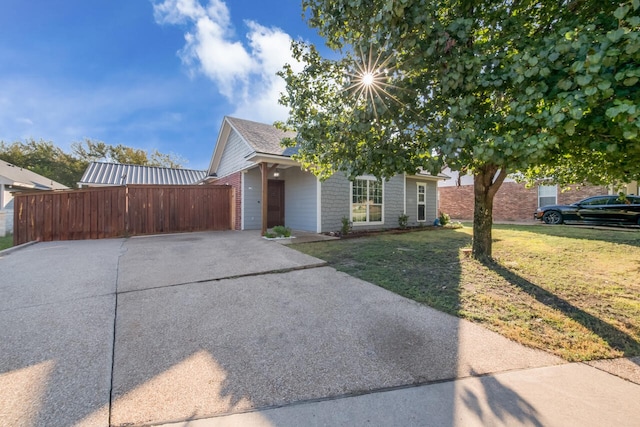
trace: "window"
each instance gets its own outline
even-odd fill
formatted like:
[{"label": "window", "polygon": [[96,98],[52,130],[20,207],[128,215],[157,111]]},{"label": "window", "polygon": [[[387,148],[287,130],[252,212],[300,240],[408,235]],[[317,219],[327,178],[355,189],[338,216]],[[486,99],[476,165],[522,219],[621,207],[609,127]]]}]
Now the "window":
[{"label": "window", "polygon": [[557,204],[557,186],[554,185],[550,186],[546,186],[542,185],[538,187],[538,207],[544,207],[549,205],[553,205]]},{"label": "window", "polygon": [[426,221],[426,184],[422,183],[417,183],[417,221],[422,222]]},{"label": "window", "polygon": [[363,223],[379,223],[383,222],[383,189],[382,182],[378,181],[373,178],[358,178],[352,182],[352,192],[351,215],[351,219],[354,224]]}]

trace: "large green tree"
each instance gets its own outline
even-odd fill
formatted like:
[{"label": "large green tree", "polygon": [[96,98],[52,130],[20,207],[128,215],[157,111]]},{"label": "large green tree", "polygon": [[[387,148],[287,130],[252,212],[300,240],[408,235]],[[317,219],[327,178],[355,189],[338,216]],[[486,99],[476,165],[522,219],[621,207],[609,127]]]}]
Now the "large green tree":
[{"label": "large green tree", "polygon": [[[340,169],[351,176],[372,172],[383,179],[402,172],[414,173],[421,168],[437,173],[443,165],[474,176],[474,226],[473,255],[478,258],[490,258],[493,198],[509,172],[527,171],[530,177],[560,169],[569,154],[574,162],[586,166],[581,172],[574,168],[574,178],[589,169],[599,176],[608,175],[619,159],[629,154],[637,157],[638,131],[638,0],[622,4],[590,0],[541,1],[399,0],[303,0],[303,9],[309,23],[339,55],[339,60],[323,58],[313,45],[293,43],[294,56],[306,64],[302,72],[297,73],[287,66],[281,74],[288,85],[281,102],[291,109],[287,125],[298,131],[296,140],[289,143],[301,145],[299,157],[305,166],[324,178]],[[629,174],[639,174],[640,166],[629,160]],[[608,168],[598,160],[606,156]]]},{"label": "large green tree", "polygon": [[116,163],[171,167],[180,167],[183,160],[174,154],[164,154],[155,150],[150,153],[144,150],[120,145],[112,145],[99,141],[86,140],[80,143],[72,143],[71,153],[67,153],[49,141],[29,139],[24,141],[17,141],[10,144],[0,141],[0,159],[32,171],[72,188],[76,186],[90,162],[95,161],[108,161]]}]

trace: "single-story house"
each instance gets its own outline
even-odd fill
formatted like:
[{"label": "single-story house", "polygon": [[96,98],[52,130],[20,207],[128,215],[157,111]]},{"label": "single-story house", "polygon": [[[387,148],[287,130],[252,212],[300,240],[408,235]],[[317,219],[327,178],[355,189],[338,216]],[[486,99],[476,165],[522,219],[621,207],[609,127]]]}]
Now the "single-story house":
[{"label": "single-story house", "polygon": [[79,188],[87,187],[116,186],[137,184],[158,185],[193,185],[202,183],[206,176],[207,171],[199,170],[135,165],[104,162],[91,162],[88,166],[78,184]]},{"label": "single-story house", "polygon": [[284,137],[293,137],[295,133],[285,132],[271,125],[225,116],[220,130],[205,181],[211,184],[227,184],[235,188],[236,202],[235,229],[264,229],[283,224],[291,229],[321,233],[341,230],[343,217],[351,221],[354,230],[398,228],[400,215],[408,215],[407,225],[432,224],[439,214],[437,182],[445,177],[422,173],[414,175],[402,174],[381,182],[371,175],[363,175],[351,181],[342,173],[336,173],[324,182],[301,168],[300,164],[290,157],[298,150],[284,147],[280,143]]},{"label": "single-story house", "polygon": [[64,189],[69,188],[64,185],[36,173],[28,169],[17,166],[0,159],[0,236],[4,236],[13,231],[13,205],[14,193],[22,191],[46,191]]},{"label": "single-story house", "polygon": [[[581,185],[573,185],[566,189],[562,189],[555,185],[539,185],[528,188],[523,183],[519,183],[513,179],[507,177],[494,197],[493,214],[493,219],[499,221],[533,221],[533,215],[538,207],[557,204],[570,204],[591,196],[597,195],[610,194],[612,190],[607,186]],[[452,219],[465,220],[473,220],[474,202],[473,177],[469,175],[459,176],[458,172],[446,169],[442,172],[450,178],[438,182],[438,187],[440,206],[441,211],[450,215]],[[627,194],[637,194],[638,190],[637,182],[628,186]]]}]

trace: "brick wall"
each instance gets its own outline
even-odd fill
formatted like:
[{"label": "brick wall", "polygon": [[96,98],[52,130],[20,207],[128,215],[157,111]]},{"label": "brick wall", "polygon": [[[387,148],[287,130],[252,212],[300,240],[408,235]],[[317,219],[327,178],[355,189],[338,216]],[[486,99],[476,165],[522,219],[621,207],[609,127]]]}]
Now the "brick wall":
[{"label": "brick wall", "polygon": [[215,181],[214,185],[229,185],[233,187],[235,191],[235,223],[234,230],[241,230],[241,225],[242,217],[241,219],[242,207],[241,205],[242,201],[242,172],[237,172],[227,176]]},{"label": "brick wall", "polygon": [[[495,196],[493,210],[493,219],[497,221],[526,221],[533,220],[533,214],[538,206],[538,187],[526,188],[524,184],[520,184],[513,182],[504,182]],[[473,216],[474,194],[472,185],[459,186],[439,187],[439,201],[440,211],[449,214],[453,219],[472,220]],[[608,194],[608,187],[598,186],[572,186],[570,190],[563,192],[558,190],[557,199],[557,204],[569,204],[594,195]]]}]

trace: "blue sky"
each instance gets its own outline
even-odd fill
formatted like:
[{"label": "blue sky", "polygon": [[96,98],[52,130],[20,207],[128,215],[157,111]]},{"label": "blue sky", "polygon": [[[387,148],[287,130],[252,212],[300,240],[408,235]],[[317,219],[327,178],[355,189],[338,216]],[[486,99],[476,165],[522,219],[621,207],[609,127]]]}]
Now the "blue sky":
[{"label": "blue sky", "polygon": [[51,141],[67,151],[72,142],[90,139],[179,155],[188,161],[184,167],[199,169],[207,168],[223,117],[229,115],[268,123],[286,118],[286,108],[277,105],[278,93],[283,90],[284,84],[275,74],[285,62],[291,62],[289,45],[291,38],[323,43],[302,19],[300,2],[292,0],[1,0],[0,5],[0,141],[11,142],[31,138]]}]

